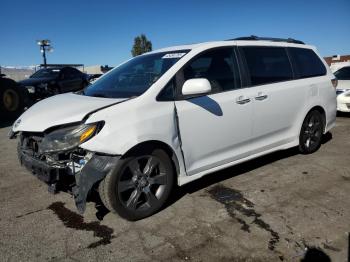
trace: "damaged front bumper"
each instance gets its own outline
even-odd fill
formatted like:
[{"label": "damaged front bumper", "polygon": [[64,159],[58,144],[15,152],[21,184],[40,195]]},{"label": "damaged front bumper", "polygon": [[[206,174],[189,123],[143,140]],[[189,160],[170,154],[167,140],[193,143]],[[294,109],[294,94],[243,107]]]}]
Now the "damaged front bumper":
[{"label": "damaged front bumper", "polygon": [[34,150],[27,148],[20,143],[18,147],[18,156],[20,163],[24,166],[34,175],[39,179],[48,184],[50,192],[55,192],[63,191],[71,193],[74,197],[76,206],[79,212],[82,213],[85,211],[87,198],[96,183],[102,180],[109,172],[113,172],[121,156],[106,155],[93,152],[84,152],[84,154],[76,154],[74,151],[70,152],[64,152],[67,159],[63,160],[59,160],[59,156],[55,155],[45,156],[36,154]]}]

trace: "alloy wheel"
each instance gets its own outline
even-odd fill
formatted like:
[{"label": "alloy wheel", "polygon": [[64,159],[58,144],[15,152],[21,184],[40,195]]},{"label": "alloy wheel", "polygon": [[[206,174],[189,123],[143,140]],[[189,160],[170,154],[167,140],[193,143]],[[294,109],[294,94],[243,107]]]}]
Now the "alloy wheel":
[{"label": "alloy wheel", "polygon": [[303,140],[304,146],[310,150],[312,150],[319,145],[322,135],[322,121],[320,118],[313,114],[311,114],[306,124],[305,129],[304,127]]},{"label": "alloy wheel", "polygon": [[165,167],[157,156],[148,155],[135,158],[128,162],[122,171],[117,186],[117,190],[119,198],[123,205],[129,210],[136,211],[146,210],[155,206],[159,205],[159,202],[165,191],[167,184],[167,179]]}]

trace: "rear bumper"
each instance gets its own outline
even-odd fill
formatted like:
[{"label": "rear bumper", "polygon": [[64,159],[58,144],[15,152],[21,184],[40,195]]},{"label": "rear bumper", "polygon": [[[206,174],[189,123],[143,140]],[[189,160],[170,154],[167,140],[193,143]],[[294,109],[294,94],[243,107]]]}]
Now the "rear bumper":
[{"label": "rear bumper", "polygon": [[62,191],[71,193],[74,197],[75,203],[78,210],[81,214],[85,211],[87,198],[94,185],[105,177],[109,172],[113,172],[121,156],[108,156],[95,153],[88,162],[81,167],[78,172],[72,172],[72,171],[68,164],[65,166],[53,166],[30,155],[20,147],[18,149],[18,157],[21,164],[22,165],[35,176],[42,181],[49,185],[49,191],[54,192]]}]

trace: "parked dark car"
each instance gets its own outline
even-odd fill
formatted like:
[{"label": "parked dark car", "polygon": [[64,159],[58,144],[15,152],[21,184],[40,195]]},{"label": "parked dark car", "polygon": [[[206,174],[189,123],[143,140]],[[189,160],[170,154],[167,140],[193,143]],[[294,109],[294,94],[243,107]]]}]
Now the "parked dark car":
[{"label": "parked dark car", "polygon": [[9,78],[6,78],[5,75],[0,73],[0,122],[4,119],[8,120],[13,119],[17,117],[22,113],[27,102],[26,100],[28,96],[27,91],[20,87],[17,82]]},{"label": "parked dark car", "polygon": [[52,67],[50,68],[40,69],[27,79],[19,82],[23,86],[27,89],[31,100],[35,101],[41,99],[54,95],[68,92],[77,91],[84,89],[88,84],[88,78],[86,74],[73,67]]}]

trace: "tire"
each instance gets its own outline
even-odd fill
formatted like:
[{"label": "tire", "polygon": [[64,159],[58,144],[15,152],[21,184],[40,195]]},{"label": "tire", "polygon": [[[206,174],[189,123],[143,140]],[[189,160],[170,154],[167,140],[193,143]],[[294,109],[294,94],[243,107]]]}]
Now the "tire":
[{"label": "tire", "polygon": [[322,138],[324,130],[324,123],[322,114],[318,111],[317,110],[313,110],[308,113],[303,122],[299,138],[299,151],[303,154],[310,154],[316,152],[320,147],[322,142]]},{"label": "tire", "polygon": [[16,118],[23,112],[25,105],[25,96],[23,91],[17,84],[17,83],[9,79],[0,79],[1,83],[0,84],[0,116],[3,120],[4,119],[12,120]]},{"label": "tire", "polygon": [[140,150],[136,153],[119,161],[114,172],[109,173],[99,184],[99,192],[102,202],[110,211],[118,214],[122,217],[128,220],[138,220],[149,216],[160,210],[170,195],[174,181],[174,172],[172,163],[168,155],[162,149],[152,149],[148,150]]}]

